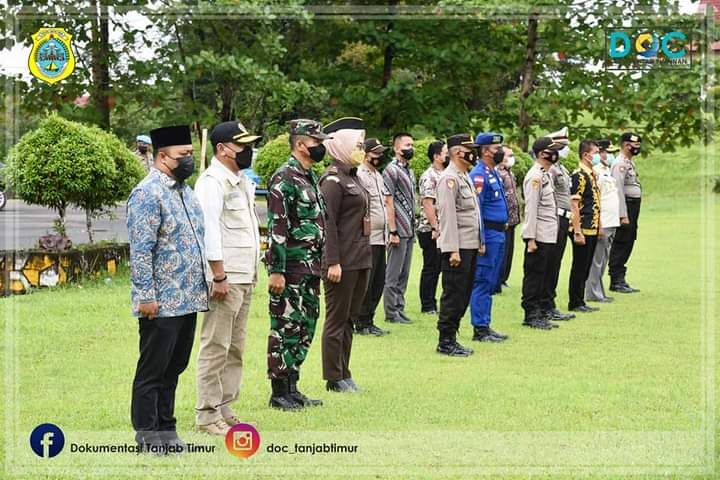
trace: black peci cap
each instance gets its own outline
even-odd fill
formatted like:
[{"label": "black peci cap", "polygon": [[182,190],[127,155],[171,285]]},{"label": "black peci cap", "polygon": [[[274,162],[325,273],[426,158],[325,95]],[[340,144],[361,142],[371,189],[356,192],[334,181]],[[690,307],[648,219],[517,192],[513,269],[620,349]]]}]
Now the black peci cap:
[{"label": "black peci cap", "polygon": [[191,145],[192,141],[190,129],[188,125],[178,125],[176,126],[161,127],[150,131],[150,135],[152,143],[153,149],[156,150],[160,148],[179,145]]}]

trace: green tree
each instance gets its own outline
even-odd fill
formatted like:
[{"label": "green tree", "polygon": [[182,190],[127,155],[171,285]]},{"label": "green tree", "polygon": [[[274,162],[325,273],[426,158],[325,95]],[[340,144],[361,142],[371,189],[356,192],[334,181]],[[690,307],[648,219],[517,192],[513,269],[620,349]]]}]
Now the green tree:
[{"label": "green tree", "polygon": [[91,219],[105,208],[112,206],[127,197],[132,187],[142,178],[143,172],[138,160],[116,137],[99,129],[64,119],[56,114],[50,114],[37,128],[24,135],[11,150],[8,158],[7,177],[17,195],[27,202],[48,207],[57,211],[59,218],[57,224],[58,233],[65,234],[65,218],[67,207],[74,204],[86,211],[89,241],[93,242]]}]

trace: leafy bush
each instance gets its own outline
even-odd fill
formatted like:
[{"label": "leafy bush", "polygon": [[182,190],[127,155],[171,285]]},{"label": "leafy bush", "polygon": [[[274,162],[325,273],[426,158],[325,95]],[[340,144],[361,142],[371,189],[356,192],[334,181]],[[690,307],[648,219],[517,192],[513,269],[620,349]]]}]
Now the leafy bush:
[{"label": "leafy bush", "polygon": [[64,218],[67,207],[74,204],[86,211],[89,238],[92,243],[91,219],[104,210],[125,199],[134,185],[143,177],[144,171],[135,155],[123,145],[117,137],[98,128],[67,120],[53,113],[39,123],[38,128],[25,134],[11,150],[8,157],[7,178],[19,198],[27,202],[52,208],[58,212],[57,231],[65,234]]}]

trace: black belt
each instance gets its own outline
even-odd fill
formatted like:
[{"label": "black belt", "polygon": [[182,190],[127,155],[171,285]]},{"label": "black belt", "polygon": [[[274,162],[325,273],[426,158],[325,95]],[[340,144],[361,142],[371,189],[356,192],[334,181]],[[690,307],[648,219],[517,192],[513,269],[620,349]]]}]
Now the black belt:
[{"label": "black belt", "polygon": [[498,223],[485,220],[484,223],[485,227],[486,227],[493,230],[500,231],[506,231],[508,227],[508,223]]}]

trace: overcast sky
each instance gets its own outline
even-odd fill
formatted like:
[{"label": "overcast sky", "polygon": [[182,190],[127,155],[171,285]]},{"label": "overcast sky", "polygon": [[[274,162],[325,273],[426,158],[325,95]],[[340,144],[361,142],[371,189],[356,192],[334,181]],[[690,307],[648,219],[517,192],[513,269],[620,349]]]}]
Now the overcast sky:
[{"label": "overcast sky", "polygon": [[[0,51],[0,72],[14,76],[19,74],[25,77],[29,77],[29,73],[27,63],[31,47],[16,45],[13,49]],[[151,24],[145,16],[132,12],[125,15],[126,20],[131,23],[137,28],[145,28]],[[699,2],[691,0],[680,0],[680,5],[681,13],[693,13],[697,11]],[[147,49],[138,51],[138,58],[152,58],[152,51]],[[117,31],[111,31],[111,42],[121,37],[121,33]]]}]

